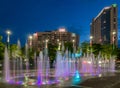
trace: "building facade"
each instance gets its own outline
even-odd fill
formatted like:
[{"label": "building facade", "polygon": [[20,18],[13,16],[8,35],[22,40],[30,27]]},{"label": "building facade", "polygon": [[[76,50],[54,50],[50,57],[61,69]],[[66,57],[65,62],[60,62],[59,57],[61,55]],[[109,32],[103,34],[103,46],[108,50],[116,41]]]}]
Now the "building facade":
[{"label": "building facade", "polygon": [[65,28],[61,28],[55,31],[51,31],[39,32],[35,33],[32,35],[32,39],[28,41],[29,47],[31,47],[35,50],[40,51],[44,49],[46,44],[46,42],[51,43],[53,45],[54,45],[58,44],[56,45],[68,42],[72,42],[76,49],[79,45],[79,35],[74,34],[76,33],[72,33],[68,32]]},{"label": "building facade", "polygon": [[[118,32],[118,48],[120,48],[120,31]],[[119,29],[120,30],[120,29]]]},{"label": "building facade", "polygon": [[104,7],[98,15],[92,20],[91,25],[90,23],[91,28],[90,33],[92,37],[93,35],[92,42],[92,43],[101,44],[113,44],[118,45],[118,36],[117,38],[118,34],[118,19],[117,21],[118,17],[118,13],[117,6],[118,5],[114,4],[108,7]]}]

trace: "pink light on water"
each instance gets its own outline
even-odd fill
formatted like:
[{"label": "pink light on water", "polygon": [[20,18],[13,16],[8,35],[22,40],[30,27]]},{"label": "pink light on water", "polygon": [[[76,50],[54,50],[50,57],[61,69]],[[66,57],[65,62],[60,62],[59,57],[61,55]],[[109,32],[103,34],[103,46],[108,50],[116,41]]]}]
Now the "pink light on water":
[{"label": "pink light on water", "polygon": [[68,76],[66,79],[65,77],[65,80],[69,80]]},{"label": "pink light on water", "polygon": [[82,62],[85,64],[88,62],[84,61]]}]

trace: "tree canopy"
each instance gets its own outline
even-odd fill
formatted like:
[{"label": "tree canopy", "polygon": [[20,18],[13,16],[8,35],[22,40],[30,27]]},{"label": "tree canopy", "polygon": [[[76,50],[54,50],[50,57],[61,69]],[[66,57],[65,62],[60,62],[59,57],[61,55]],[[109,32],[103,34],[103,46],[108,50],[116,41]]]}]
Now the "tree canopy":
[{"label": "tree canopy", "polygon": [[2,41],[2,36],[0,36],[0,60],[3,60],[4,56],[4,51],[5,45]]}]

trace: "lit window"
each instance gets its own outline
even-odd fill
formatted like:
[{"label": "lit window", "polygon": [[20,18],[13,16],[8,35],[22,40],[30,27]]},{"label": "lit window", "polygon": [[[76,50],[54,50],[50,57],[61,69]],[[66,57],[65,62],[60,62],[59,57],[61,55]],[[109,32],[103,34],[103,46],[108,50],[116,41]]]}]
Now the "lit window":
[{"label": "lit window", "polygon": [[103,22],[106,23],[106,21]]}]

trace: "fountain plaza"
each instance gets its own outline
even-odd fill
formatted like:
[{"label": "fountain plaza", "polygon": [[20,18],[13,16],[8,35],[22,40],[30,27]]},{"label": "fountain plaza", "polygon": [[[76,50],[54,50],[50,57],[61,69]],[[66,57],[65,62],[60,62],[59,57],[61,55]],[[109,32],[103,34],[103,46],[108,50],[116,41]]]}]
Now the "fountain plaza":
[{"label": "fountain plaza", "polygon": [[[115,57],[111,56],[110,59],[105,58],[107,57],[103,57],[99,54],[96,58],[93,53],[89,54],[83,55],[81,53],[77,54],[73,53],[72,55],[67,49],[64,54],[59,49],[56,53],[56,59],[54,62],[54,68],[50,68],[50,63],[48,53],[48,51],[46,47],[44,51],[40,51],[39,54],[39,56],[34,55],[35,62],[34,69],[31,70],[29,67],[30,66],[29,61],[27,55],[27,50],[28,48],[26,44],[26,60],[24,65],[24,60],[20,57],[10,60],[9,55],[8,49],[6,48],[5,47],[4,57],[4,61],[3,68],[4,68],[1,72],[1,80],[0,78],[1,84],[11,86],[11,88],[65,88],[86,88],[88,87],[80,86],[80,82],[81,83],[90,78],[99,77],[110,76],[115,74],[113,74],[115,71]],[[20,43],[18,40],[18,49],[20,49]],[[22,67],[25,65],[25,68]],[[3,87],[6,88],[8,87]],[[1,86],[0,88],[2,88]]]}]

